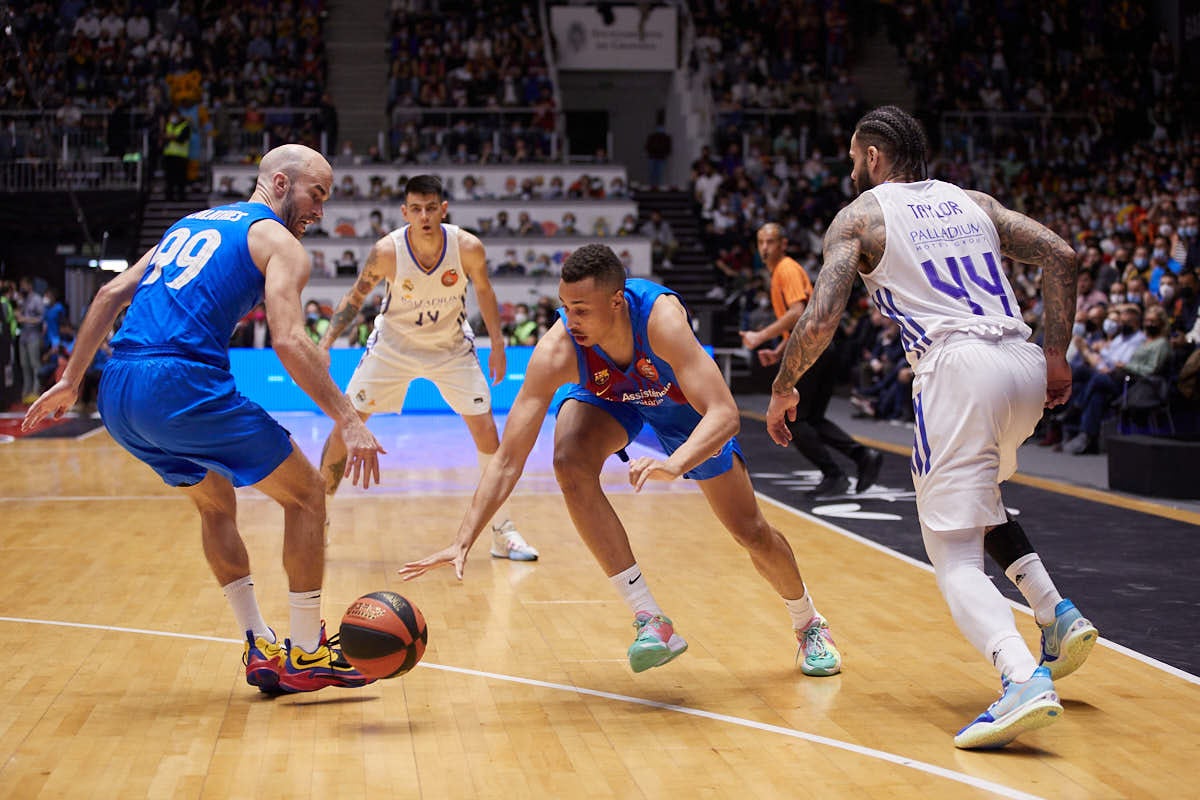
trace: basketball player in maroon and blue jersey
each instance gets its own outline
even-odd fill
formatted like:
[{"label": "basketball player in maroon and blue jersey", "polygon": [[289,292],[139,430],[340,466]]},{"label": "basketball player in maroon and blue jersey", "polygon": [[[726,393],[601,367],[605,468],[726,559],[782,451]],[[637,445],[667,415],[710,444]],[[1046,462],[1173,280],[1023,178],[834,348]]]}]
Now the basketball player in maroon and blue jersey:
[{"label": "basketball player in maroon and blue jersey", "polygon": [[[29,430],[47,416],[60,416],[76,402],[86,368],[122,309],[128,308],[99,388],[98,407],[112,438],[195,502],[201,517],[204,552],[246,638],[244,653],[247,682],[267,693],[312,691],[328,686],[355,687],[370,682],[349,665],[325,635],[319,606],[324,567],[323,530],[325,502],[322,477],[276,420],[238,392],[229,369],[228,343],[237,321],[264,299],[275,351],[293,379],[335,422],[350,454],[345,471],[364,487],[379,479],[378,453],[384,452],[328,374],[328,357],[306,335],[300,297],[310,273],[310,260],[299,240],[309,225],[319,219],[332,184],[332,170],[321,154],[301,145],[284,145],[264,155],[251,200],[192,213],[172,225],[153,249],[98,292],[82,324],[63,378],[30,407],[22,426]],[[291,638],[280,643],[261,615],[254,591],[247,550],[237,528],[235,486],[255,486],[285,507],[283,560],[290,586]]]},{"label": "basketball player in maroon and blue jersey", "polygon": [[408,580],[439,566],[452,565],[461,580],[468,552],[488,520],[514,488],[558,388],[573,384],[558,410],[554,450],[554,470],[576,528],[611,582],[633,613],[637,635],[627,654],[635,673],[665,664],[686,651],[687,644],[658,605],[633,554],[626,531],[601,488],[600,475],[605,460],[631,443],[645,424],[653,430],[667,455],[663,458],[639,457],[629,462],[629,481],[638,490],[649,480],[673,480],[681,476],[696,480],[717,517],[749,554],[758,571],[784,599],[803,658],[800,666],[805,675],[826,676],[840,672],[841,658],[825,620],[814,607],[787,540],[764,519],[735,437],[740,414],[718,367],[694,335],[686,309],[675,293],[646,279],[627,279],[619,257],[607,246],[592,243],[576,250],[564,263],[559,291],[562,304],[557,322],[535,346],[522,387],[510,411],[498,451],[486,470],[453,544],[427,558],[407,564],[399,571]]}]

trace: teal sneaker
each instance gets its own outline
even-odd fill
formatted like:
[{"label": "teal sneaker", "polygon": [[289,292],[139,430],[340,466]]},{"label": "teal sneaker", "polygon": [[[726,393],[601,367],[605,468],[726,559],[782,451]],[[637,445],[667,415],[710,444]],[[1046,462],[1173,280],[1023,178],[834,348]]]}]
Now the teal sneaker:
[{"label": "teal sneaker", "polygon": [[628,657],[631,668],[636,673],[665,664],[687,651],[687,642],[674,632],[671,620],[662,615],[653,615],[645,611],[639,611],[635,617],[634,626],[639,632],[628,650]]},{"label": "teal sneaker", "polygon": [[827,621],[820,615],[815,615],[804,629],[794,631],[799,645],[796,657],[796,661],[805,675],[817,677],[831,676],[840,672],[841,668],[842,658],[833,640]]},{"label": "teal sneaker", "polygon": [[1098,638],[1098,631],[1090,621],[1082,616],[1070,599],[1064,599],[1055,607],[1055,620],[1049,624],[1041,627],[1041,659],[1038,665],[1047,667],[1052,679],[1056,680],[1072,673],[1080,667],[1088,657]]},{"label": "teal sneaker", "polygon": [[1062,715],[1063,710],[1053,684],[1049,670],[1045,667],[1037,667],[1029,681],[1018,683],[1002,678],[1002,696],[971,723],[959,731],[954,740],[955,746],[962,749],[996,749],[1004,746],[1023,733],[1050,725]]}]

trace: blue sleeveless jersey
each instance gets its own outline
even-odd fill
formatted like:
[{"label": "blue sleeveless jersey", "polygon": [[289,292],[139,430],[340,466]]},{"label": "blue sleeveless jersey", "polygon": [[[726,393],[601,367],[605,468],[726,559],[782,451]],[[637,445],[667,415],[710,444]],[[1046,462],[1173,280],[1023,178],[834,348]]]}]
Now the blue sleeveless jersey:
[{"label": "blue sleeveless jersey", "polygon": [[176,356],[228,369],[228,344],[236,323],[264,298],[264,276],[252,260],[247,242],[250,226],[264,219],[283,223],[267,206],[257,203],[241,202],[192,213],[172,225],[161,239],[112,344],[115,355],[158,354]]},{"label": "blue sleeveless jersey", "polygon": [[[600,347],[583,347],[573,340],[580,377],[579,385],[572,387],[566,397],[600,407],[610,413],[625,428],[631,442],[637,435],[643,422],[650,425],[667,454],[673,452],[691,435],[702,416],[689,404],[670,365],[653,352],[648,339],[647,324],[655,301],[664,294],[679,298],[677,293],[649,280],[632,278],[626,280],[624,294],[628,306],[634,341],[634,356],[628,367],[622,370]],[[687,473],[685,477],[701,480],[723,474],[732,466],[732,454],[742,455],[736,439],[731,439],[715,456]],[[560,307],[558,314],[566,327],[566,311]]]}]

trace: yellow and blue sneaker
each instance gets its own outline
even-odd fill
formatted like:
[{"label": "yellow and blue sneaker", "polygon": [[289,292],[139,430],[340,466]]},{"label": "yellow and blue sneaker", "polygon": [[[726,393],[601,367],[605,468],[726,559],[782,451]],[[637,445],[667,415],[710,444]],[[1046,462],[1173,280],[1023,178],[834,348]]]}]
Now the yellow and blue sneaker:
[{"label": "yellow and blue sneaker", "polygon": [[804,675],[817,677],[831,676],[840,672],[842,660],[840,653],[833,640],[828,623],[819,613],[813,617],[804,629],[797,629],[795,633],[799,646],[796,658]]},{"label": "yellow and blue sneaker", "polygon": [[262,636],[255,636],[253,631],[247,630],[243,658],[246,671],[247,684],[257,687],[262,693],[275,694],[279,692],[279,674],[287,655],[285,646],[277,640],[272,642]]},{"label": "yellow and blue sneaker", "polygon": [[1098,632],[1094,625],[1079,612],[1071,600],[1065,598],[1056,605],[1054,622],[1041,627],[1041,658],[1039,665],[1047,668],[1052,679],[1056,680],[1072,673],[1084,663],[1098,638]]},{"label": "yellow and blue sneaker", "polygon": [[636,673],[655,667],[662,666],[687,651],[688,645],[684,639],[674,632],[672,620],[660,614],[654,615],[646,611],[639,611],[635,616],[634,626],[639,633],[629,648],[627,654],[631,668]]},{"label": "yellow and blue sneaker", "polygon": [[326,687],[353,688],[364,686],[376,680],[361,674],[346,660],[337,646],[339,637],[327,638],[323,621],[319,641],[315,651],[309,652],[285,640],[286,657],[279,672],[278,691],[282,693],[295,693],[316,691]]},{"label": "yellow and blue sneaker", "polygon": [[1048,669],[1039,666],[1028,681],[1018,683],[1002,677],[1002,696],[972,722],[958,732],[954,740],[955,746],[962,749],[996,749],[1004,746],[1023,733],[1050,725],[1060,717],[1063,711]]}]

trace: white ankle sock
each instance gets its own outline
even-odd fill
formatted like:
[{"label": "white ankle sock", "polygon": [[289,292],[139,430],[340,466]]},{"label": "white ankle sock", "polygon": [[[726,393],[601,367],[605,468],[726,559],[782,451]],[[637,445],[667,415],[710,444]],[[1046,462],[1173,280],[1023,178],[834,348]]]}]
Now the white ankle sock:
[{"label": "white ankle sock", "polygon": [[784,601],[792,621],[793,630],[803,630],[817,613],[809,594],[806,590],[803,596],[797,599],[790,600],[786,599]]},{"label": "white ankle sock", "polygon": [[310,653],[315,651],[320,642],[321,620],[321,589],[302,592],[289,592],[290,620],[290,637],[292,644]]},{"label": "white ankle sock", "polygon": [[1024,556],[1012,563],[1004,573],[1022,594],[1034,612],[1038,625],[1047,625],[1055,619],[1055,607],[1063,598],[1056,588],[1047,571],[1035,552]]},{"label": "white ankle sock", "polygon": [[631,567],[609,578],[610,581],[635,615],[642,610],[654,615],[660,615],[662,612],[650,591],[645,578],[636,562]]},{"label": "white ankle sock", "polygon": [[1013,631],[1001,634],[994,640],[988,644],[992,662],[1002,676],[1007,676],[1010,681],[1021,683],[1030,680],[1037,665],[1024,641],[1018,633]]},{"label": "white ankle sock", "polygon": [[[510,520],[511,518],[507,499],[496,511],[491,521],[492,527],[497,527]],[[494,454],[486,454],[477,450],[477,461],[479,465],[481,478],[493,458]]]},{"label": "white ankle sock", "polygon": [[275,635],[263,619],[254,593],[252,576],[248,575],[222,587],[223,592],[231,606],[239,626],[240,635],[244,637],[247,631],[251,631],[255,637],[262,637],[271,642],[275,642]]}]

